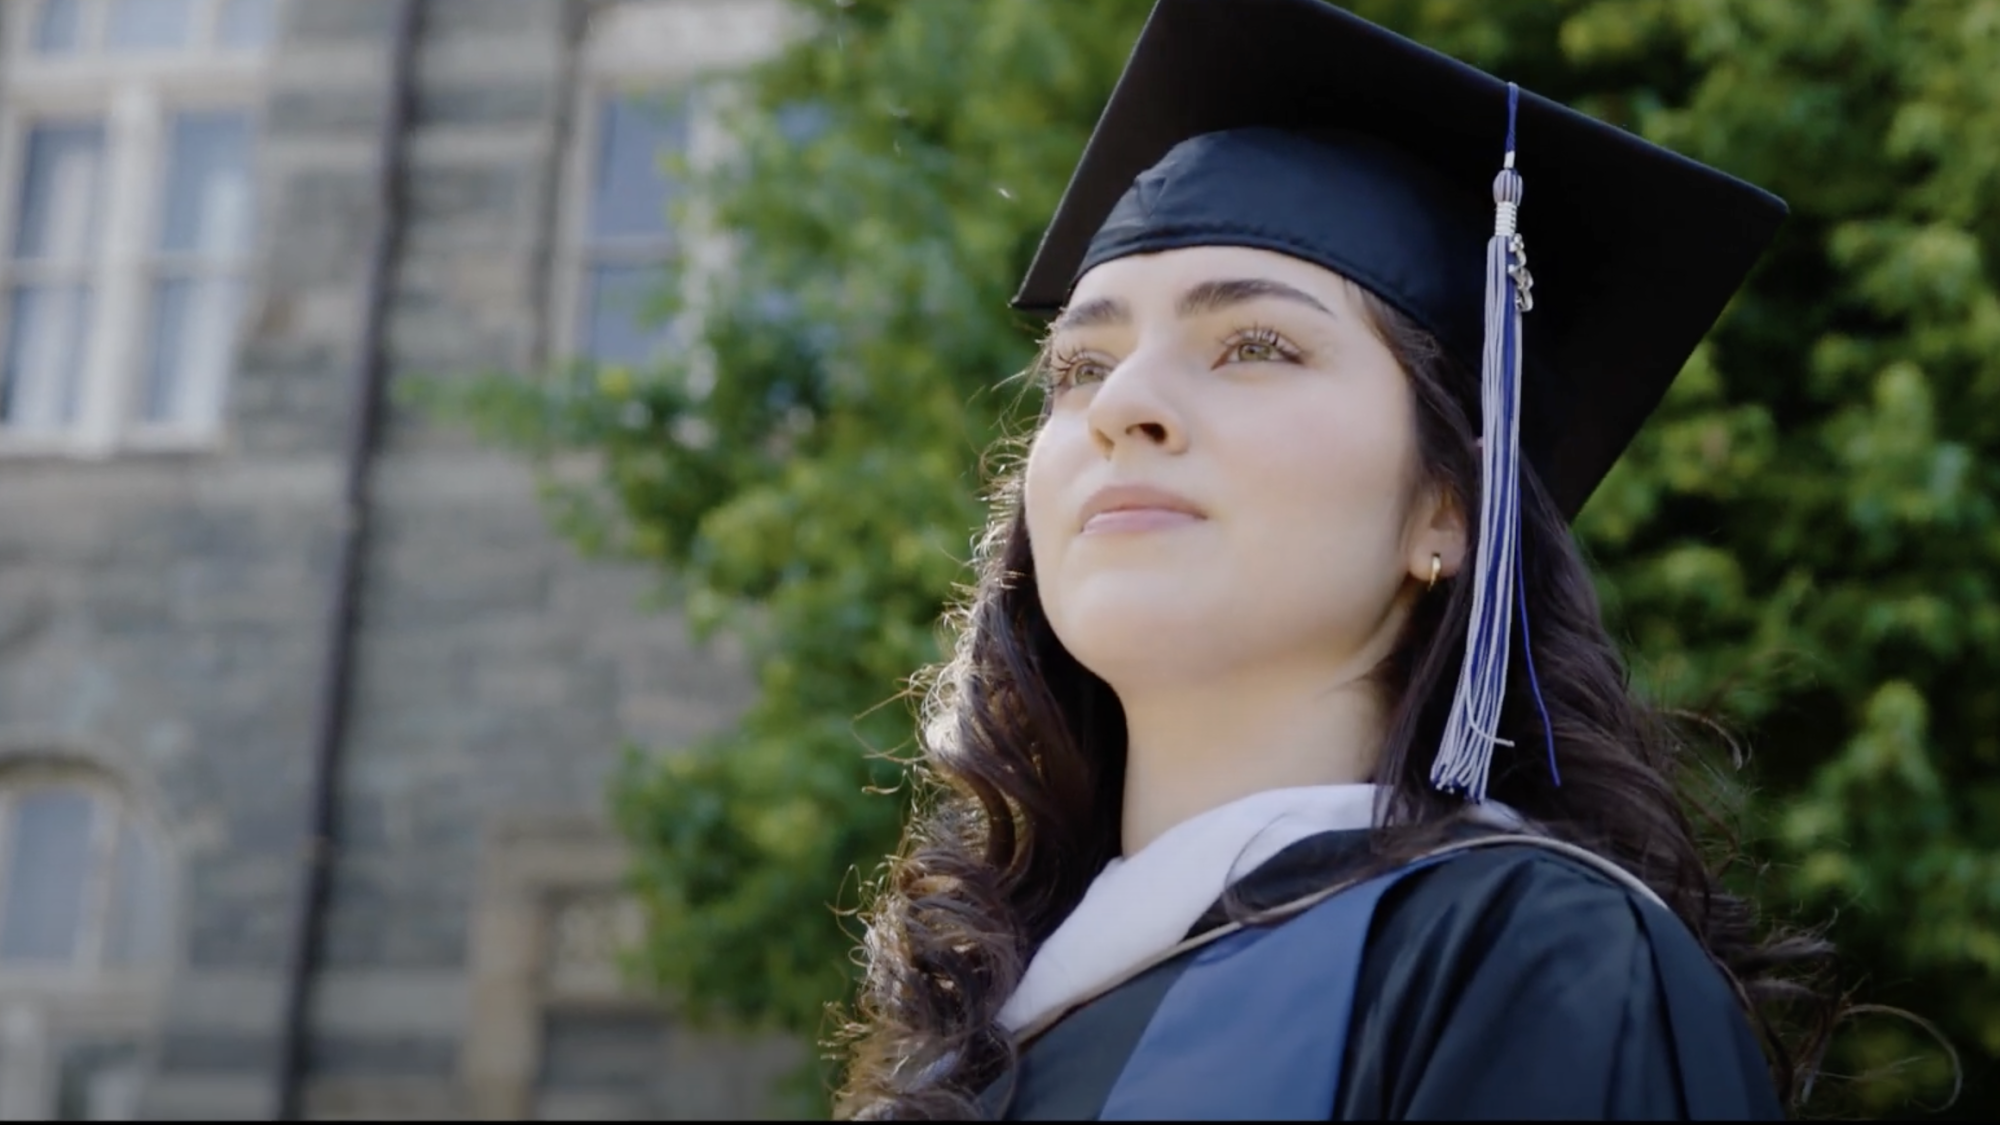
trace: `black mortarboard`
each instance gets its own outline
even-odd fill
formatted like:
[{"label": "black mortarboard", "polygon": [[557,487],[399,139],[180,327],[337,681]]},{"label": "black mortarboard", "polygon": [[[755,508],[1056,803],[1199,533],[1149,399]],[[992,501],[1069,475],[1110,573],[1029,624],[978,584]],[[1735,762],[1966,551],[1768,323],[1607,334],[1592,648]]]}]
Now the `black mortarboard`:
[{"label": "black mortarboard", "polygon": [[[1476,366],[1483,292],[1482,247],[1493,222],[1489,186],[1501,160],[1508,101],[1507,83],[1318,0],[1159,0],[1013,302],[1018,309],[1052,312],[1062,307],[1084,266],[1112,256],[1202,243],[1280,248],[1351,277],[1421,323]],[[1524,90],[1517,123],[1520,166],[1531,192],[1522,209],[1535,283],[1528,353],[1525,453],[1565,514],[1573,516],[1616,460],[1775,233],[1786,207],[1771,194]],[[1350,148],[1322,155],[1270,135],[1202,136],[1259,126],[1331,134]]]},{"label": "black mortarboard", "polygon": [[[1013,303],[1023,310],[1057,312],[1084,271],[1112,258],[1196,245],[1241,245],[1277,250],[1346,275],[1431,331],[1449,351],[1484,373],[1485,467],[1474,617],[1452,722],[1434,779],[1480,798],[1504,689],[1518,563],[1517,457],[1525,456],[1566,517],[1574,515],[1626,447],[1775,233],[1786,208],[1775,196],[1384,30],[1322,0],[1158,0]],[[1532,301],[1528,300],[1525,247],[1533,249]]]}]

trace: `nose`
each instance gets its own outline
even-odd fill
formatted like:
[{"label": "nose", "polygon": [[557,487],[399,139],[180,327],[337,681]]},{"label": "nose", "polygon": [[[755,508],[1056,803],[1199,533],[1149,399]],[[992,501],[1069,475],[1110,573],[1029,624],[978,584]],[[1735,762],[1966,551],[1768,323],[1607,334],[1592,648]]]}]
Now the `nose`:
[{"label": "nose", "polygon": [[1167,373],[1157,361],[1149,361],[1136,354],[1129,357],[1101,382],[1088,407],[1088,421],[1093,439],[1102,454],[1109,457],[1122,445],[1144,445],[1175,454],[1186,448],[1187,428],[1164,385]]}]

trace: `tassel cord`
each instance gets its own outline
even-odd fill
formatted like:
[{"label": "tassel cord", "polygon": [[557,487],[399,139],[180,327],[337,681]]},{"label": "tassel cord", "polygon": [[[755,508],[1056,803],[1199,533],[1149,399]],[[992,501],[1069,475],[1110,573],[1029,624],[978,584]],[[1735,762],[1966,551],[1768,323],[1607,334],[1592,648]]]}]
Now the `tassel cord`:
[{"label": "tassel cord", "polygon": [[1431,771],[1432,784],[1443,790],[1460,792],[1476,803],[1485,800],[1495,745],[1513,745],[1498,734],[1506,700],[1512,631],[1517,610],[1525,670],[1544,733],[1552,779],[1560,786],[1551,724],[1533,659],[1523,567],[1520,507],[1520,423],[1523,359],[1521,344],[1521,315],[1532,306],[1532,282],[1517,225],[1524,184],[1514,166],[1519,90],[1510,82],[1505,155],[1502,170],[1494,181],[1495,227],[1487,246],[1485,341],[1481,365],[1482,435],[1482,482],[1471,613],[1464,656],[1443,738]]},{"label": "tassel cord", "polygon": [[1519,176],[1505,170],[1495,185],[1500,214],[1487,250],[1487,344],[1482,363],[1482,490],[1472,612],[1467,646],[1442,746],[1432,771],[1432,783],[1483,802],[1504,701],[1511,633],[1518,526],[1519,350],[1513,344],[1520,317],[1509,267],[1513,264],[1513,211],[1519,197]]},{"label": "tassel cord", "polygon": [[[1516,603],[1519,610],[1521,648],[1530,689],[1544,733],[1549,770],[1553,784],[1560,788],[1561,779],[1556,757],[1552,725],[1537,674],[1533,655],[1528,613],[1528,600],[1524,568],[1522,564],[1523,537],[1516,534],[1514,560]],[[1518,338],[1508,340],[1510,349],[1518,345]],[[1519,512],[1517,503],[1515,516],[1518,526]]]}]

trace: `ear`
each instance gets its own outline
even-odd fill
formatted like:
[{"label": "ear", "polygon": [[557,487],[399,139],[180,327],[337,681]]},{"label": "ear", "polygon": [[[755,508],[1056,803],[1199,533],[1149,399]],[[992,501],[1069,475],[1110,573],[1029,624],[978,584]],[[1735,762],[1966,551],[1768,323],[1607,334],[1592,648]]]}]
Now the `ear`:
[{"label": "ear", "polygon": [[1421,584],[1429,584],[1432,578],[1432,562],[1434,555],[1439,561],[1438,578],[1455,577],[1465,565],[1468,549],[1468,527],[1465,513],[1450,491],[1441,485],[1431,483],[1423,488],[1411,516],[1407,565],[1412,577]]}]

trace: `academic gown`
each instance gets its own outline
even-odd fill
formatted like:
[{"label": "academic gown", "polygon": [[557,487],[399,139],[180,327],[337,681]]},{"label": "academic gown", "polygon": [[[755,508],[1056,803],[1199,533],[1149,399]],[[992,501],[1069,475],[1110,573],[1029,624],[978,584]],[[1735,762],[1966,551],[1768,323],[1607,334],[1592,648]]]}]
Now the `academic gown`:
[{"label": "academic gown", "polygon": [[[1358,967],[1330,1119],[1685,1119],[1691,1116],[1779,1120],[1783,1116],[1759,1045],[1730,987],[1682,923],[1664,908],[1576,859],[1517,843],[1458,854],[1393,882],[1373,910]],[[1011,1120],[1097,1119],[1173,986],[1203,954],[1193,948],[1169,958],[1078,1007],[1023,1045],[1017,1071],[986,1089],[980,1101],[990,1116]],[[1288,903],[1354,876],[1367,862],[1367,831],[1326,832],[1298,842],[1238,882],[1235,893],[1253,909]],[[1216,1019],[1217,1050],[1239,1049],[1244,1029]],[[1191,930],[1192,939],[1223,926],[1229,916],[1218,902]],[[1284,958],[1266,957],[1265,973],[1285,974]],[[1283,1037],[1287,1027],[1269,1027],[1256,1034]]]}]

